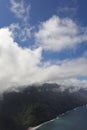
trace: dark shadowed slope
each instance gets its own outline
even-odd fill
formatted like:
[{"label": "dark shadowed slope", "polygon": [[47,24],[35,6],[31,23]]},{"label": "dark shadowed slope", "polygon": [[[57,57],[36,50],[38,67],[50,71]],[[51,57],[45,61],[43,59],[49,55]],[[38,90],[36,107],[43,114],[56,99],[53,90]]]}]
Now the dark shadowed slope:
[{"label": "dark shadowed slope", "polygon": [[[28,128],[30,126],[35,126],[40,124],[46,121],[50,120],[54,118],[60,114],[79,106],[83,105],[87,103],[87,98],[82,95],[84,94],[81,94],[81,91],[71,93],[67,90],[68,91],[61,92],[59,89],[60,86],[59,86],[55,84],[44,84],[40,86],[30,86],[23,89],[18,92],[13,91],[11,92],[6,92],[3,94],[3,98],[0,102],[0,130],[24,130]],[[85,93],[87,93],[86,91]]]}]

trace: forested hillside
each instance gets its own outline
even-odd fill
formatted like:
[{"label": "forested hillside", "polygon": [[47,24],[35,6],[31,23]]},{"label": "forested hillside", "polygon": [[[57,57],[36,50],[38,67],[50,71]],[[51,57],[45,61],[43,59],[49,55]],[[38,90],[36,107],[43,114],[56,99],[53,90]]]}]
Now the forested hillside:
[{"label": "forested hillside", "polygon": [[29,86],[19,91],[4,92],[3,97],[4,98],[0,100],[0,130],[27,130],[27,128],[31,126],[35,126],[52,119],[59,115],[60,114],[79,106],[83,105],[87,103],[87,100],[85,96],[84,98],[82,93],[81,95],[81,90],[78,92],[70,93],[68,90],[61,92],[59,89],[60,86],[55,84],[44,84],[40,86]]}]

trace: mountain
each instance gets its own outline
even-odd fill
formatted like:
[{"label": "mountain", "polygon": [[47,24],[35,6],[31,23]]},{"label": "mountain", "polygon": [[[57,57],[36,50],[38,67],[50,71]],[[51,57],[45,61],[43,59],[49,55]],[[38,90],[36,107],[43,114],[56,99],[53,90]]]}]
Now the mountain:
[{"label": "mountain", "polygon": [[[54,84],[42,84],[44,85],[27,86],[26,88],[22,89],[19,90],[21,91],[8,91],[3,93],[3,97],[0,101],[0,130],[27,130],[28,126],[29,127],[35,126],[52,119],[63,113],[76,107],[81,106],[87,104],[87,95],[86,97],[87,91],[85,90],[80,90],[77,92],[72,92],[74,93],[69,92],[69,90],[64,91],[60,91],[60,85]],[[85,97],[84,95],[85,92]]]}]

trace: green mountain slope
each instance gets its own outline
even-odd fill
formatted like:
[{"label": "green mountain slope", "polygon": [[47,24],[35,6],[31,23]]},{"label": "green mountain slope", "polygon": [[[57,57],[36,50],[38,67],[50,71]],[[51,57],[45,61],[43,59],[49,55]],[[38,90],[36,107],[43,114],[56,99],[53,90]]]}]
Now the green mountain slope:
[{"label": "green mountain slope", "polygon": [[79,106],[83,105],[87,103],[87,98],[83,97],[80,90],[80,92],[78,92],[70,93],[68,90],[63,92],[62,93],[59,89],[60,86],[59,86],[55,84],[43,84],[45,85],[37,86],[30,86],[23,89],[18,92],[13,91],[11,92],[5,92],[3,95],[3,99],[0,100],[0,130],[27,130],[28,127],[35,126],[40,124],[46,121],[50,120],[54,118],[60,114]]}]

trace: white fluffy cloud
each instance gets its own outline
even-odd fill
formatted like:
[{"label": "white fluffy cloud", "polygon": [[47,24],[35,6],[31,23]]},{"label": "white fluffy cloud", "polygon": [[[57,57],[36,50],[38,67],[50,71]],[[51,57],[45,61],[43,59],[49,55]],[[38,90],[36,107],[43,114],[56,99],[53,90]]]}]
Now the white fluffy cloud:
[{"label": "white fluffy cloud", "polygon": [[20,83],[27,84],[25,83],[28,79],[28,83],[31,83],[31,79],[33,79],[32,74],[34,77],[34,73],[37,71],[37,67],[40,61],[41,57],[41,48],[35,49],[36,50],[31,50],[27,48],[23,48],[19,47],[17,43],[15,42],[14,41],[12,37],[12,33],[10,32],[8,28],[2,28],[4,29],[0,29],[0,87],[1,87],[0,89],[4,89],[3,87],[7,88],[10,87],[12,86],[10,85],[19,84],[20,86]]},{"label": "white fluffy cloud", "polygon": [[[79,82],[83,87],[87,87],[87,81],[82,82],[84,81],[75,80],[78,76],[87,76],[87,52],[80,58],[71,60],[69,59],[61,61],[57,61],[59,62],[55,64],[48,63],[50,64],[44,63],[41,61],[42,55],[42,48],[40,47],[33,50],[26,48],[19,47],[18,43],[15,42],[12,36],[12,35],[11,31],[7,28],[3,28],[1,29],[0,30],[0,91],[6,90],[7,89],[11,87],[18,86],[28,85],[33,84],[50,82],[55,83],[59,83],[63,85],[63,83],[67,86],[72,85],[72,82],[70,81],[74,81],[73,82],[74,87],[75,85],[79,86]],[[66,86],[64,89],[67,88]],[[74,80],[72,80],[73,78]],[[62,88],[63,90],[63,87]],[[76,90],[76,87],[75,88]]]},{"label": "white fluffy cloud", "polygon": [[61,18],[57,16],[52,16],[50,19],[40,24],[39,29],[39,31],[35,33],[36,41],[39,46],[43,46],[41,47],[46,50],[56,51],[60,51],[67,48],[72,48],[76,46],[77,44],[87,41],[87,28],[84,29],[84,28],[78,25],[72,20],[68,18]]}]

